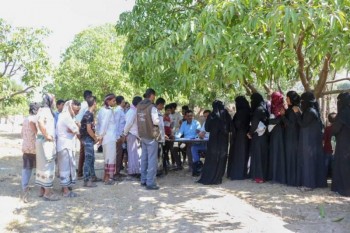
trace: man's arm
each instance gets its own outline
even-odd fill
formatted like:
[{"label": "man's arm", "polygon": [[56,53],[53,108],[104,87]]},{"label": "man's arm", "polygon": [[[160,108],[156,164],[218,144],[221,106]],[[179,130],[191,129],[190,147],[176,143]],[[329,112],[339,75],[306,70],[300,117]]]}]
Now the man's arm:
[{"label": "man's arm", "polygon": [[136,118],[136,112],[135,112],[131,110],[132,111],[128,110],[130,111],[126,114],[126,123],[123,130],[123,135],[126,136],[127,136]]},{"label": "man's arm", "polygon": [[180,128],[178,132],[176,132],[175,137],[176,138],[178,139],[179,138],[183,135],[184,131],[184,124],[181,124]]},{"label": "man's arm", "polygon": [[152,107],[152,108],[151,112],[153,125],[157,125],[158,127],[159,123],[159,118],[158,111],[156,107]]},{"label": "man's arm", "polygon": [[119,108],[115,113],[114,118],[115,116],[115,121],[117,126],[117,130],[116,135],[118,139],[121,135],[123,133],[119,131],[121,131],[120,129],[121,113]]}]

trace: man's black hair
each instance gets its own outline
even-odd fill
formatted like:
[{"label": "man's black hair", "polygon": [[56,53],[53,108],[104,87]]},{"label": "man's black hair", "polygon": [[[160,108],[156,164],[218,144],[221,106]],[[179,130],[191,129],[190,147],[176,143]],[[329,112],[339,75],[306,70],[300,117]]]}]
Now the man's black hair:
[{"label": "man's black hair", "polygon": [[81,103],[77,100],[72,100],[72,104],[76,106],[81,106]]},{"label": "man's black hair", "polygon": [[165,106],[165,110],[172,109],[172,105],[170,104],[169,104]]},{"label": "man's black hair", "polygon": [[156,104],[155,102],[156,106],[160,104],[165,104],[166,100],[165,102],[165,99],[164,99],[160,97],[156,100]]},{"label": "man's black hair", "polygon": [[193,111],[191,110],[186,110],[185,115],[190,114],[188,113],[193,113]]},{"label": "man's black hair", "polygon": [[142,97],[138,96],[135,96],[132,101],[132,104],[135,106],[137,106],[139,102],[143,101],[142,100]]},{"label": "man's black hair", "polygon": [[177,107],[177,103],[174,102],[169,104],[170,106],[170,108],[176,109]]},{"label": "man's black hair", "polygon": [[56,106],[61,105],[63,103],[65,103],[65,101],[61,99],[60,99],[56,101]]},{"label": "man's black hair", "polygon": [[336,115],[338,115],[334,112],[333,112],[329,114],[328,115],[328,120],[330,123],[334,123],[335,121]]},{"label": "man's black hair", "polygon": [[92,97],[88,97],[86,101],[87,101],[88,107],[89,107],[93,106],[96,101],[97,97],[96,99],[96,96],[90,96]]},{"label": "man's black hair", "polygon": [[182,106],[182,110],[187,111],[189,110],[189,107],[187,105],[183,105],[185,106]]},{"label": "man's black hair", "polygon": [[92,91],[88,90],[85,90],[83,94],[83,96],[85,100],[89,97],[92,96]]},{"label": "man's black hair", "polygon": [[150,98],[151,95],[156,95],[156,93],[154,89],[150,88],[148,88],[143,96],[145,98]]},{"label": "man's black hair", "polygon": [[117,95],[116,100],[117,105],[120,105],[124,99],[124,97],[122,96],[118,96]]}]

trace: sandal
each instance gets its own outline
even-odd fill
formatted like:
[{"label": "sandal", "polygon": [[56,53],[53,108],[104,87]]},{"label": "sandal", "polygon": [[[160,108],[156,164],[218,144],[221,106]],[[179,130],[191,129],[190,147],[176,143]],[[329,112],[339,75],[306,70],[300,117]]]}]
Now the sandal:
[{"label": "sandal", "polygon": [[104,184],[107,185],[114,185],[115,183],[113,179],[109,179],[107,182],[106,180]]},{"label": "sandal", "polygon": [[28,187],[27,189],[23,191],[21,195],[21,199],[24,203],[28,203],[29,201],[29,193],[30,189]]},{"label": "sandal", "polygon": [[96,177],[93,177],[91,181],[94,182],[102,182],[102,179],[95,176]]},{"label": "sandal", "polygon": [[43,195],[43,199],[46,201],[57,201],[61,199],[56,195],[52,193],[50,196],[47,196]]},{"label": "sandal", "polygon": [[63,197],[69,198],[73,198],[78,196],[77,193],[70,191],[69,193],[65,194],[63,192],[62,196],[63,194]]},{"label": "sandal", "polygon": [[45,190],[42,186],[40,189],[40,194],[39,192],[38,197],[43,197],[45,192]]},{"label": "sandal", "polygon": [[97,185],[90,180],[88,181],[84,181],[84,185],[82,186],[87,187],[97,187]]}]

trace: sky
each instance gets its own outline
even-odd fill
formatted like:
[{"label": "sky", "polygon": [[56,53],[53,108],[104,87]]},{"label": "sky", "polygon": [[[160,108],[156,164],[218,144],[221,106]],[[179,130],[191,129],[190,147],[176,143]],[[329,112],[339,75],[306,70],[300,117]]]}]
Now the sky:
[{"label": "sky", "polygon": [[45,41],[48,47],[48,51],[54,64],[58,64],[60,60],[60,56],[74,39],[74,35],[91,26],[96,26],[108,23],[116,23],[120,13],[132,10],[136,0],[0,0],[0,18],[2,18],[10,24],[14,26],[34,27],[35,28],[45,27],[51,30],[51,34]]}]

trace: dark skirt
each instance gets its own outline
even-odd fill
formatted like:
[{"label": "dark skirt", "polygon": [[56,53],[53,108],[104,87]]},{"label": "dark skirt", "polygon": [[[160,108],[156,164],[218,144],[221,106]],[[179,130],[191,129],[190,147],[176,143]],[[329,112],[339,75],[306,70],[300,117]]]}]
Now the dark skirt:
[{"label": "dark skirt", "polygon": [[34,154],[24,153],[23,156],[23,169],[31,169],[36,168],[36,155]]}]

